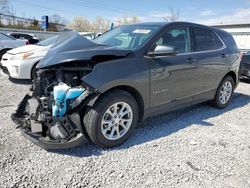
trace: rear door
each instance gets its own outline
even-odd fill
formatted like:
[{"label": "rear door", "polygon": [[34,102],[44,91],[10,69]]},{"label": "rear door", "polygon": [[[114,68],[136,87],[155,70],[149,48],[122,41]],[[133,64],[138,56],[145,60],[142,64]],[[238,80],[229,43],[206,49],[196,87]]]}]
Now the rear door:
[{"label": "rear door", "polygon": [[197,65],[196,80],[195,88],[194,93],[195,91],[194,101],[198,102],[207,100],[213,98],[216,90],[218,86],[226,72],[228,68],[227,61],[228,63],[228,51],[225,45],[218,35],[212,29],[205,27],[200,27],[194,26],[196,27],[192,27],[193,50],[197,61]]}]

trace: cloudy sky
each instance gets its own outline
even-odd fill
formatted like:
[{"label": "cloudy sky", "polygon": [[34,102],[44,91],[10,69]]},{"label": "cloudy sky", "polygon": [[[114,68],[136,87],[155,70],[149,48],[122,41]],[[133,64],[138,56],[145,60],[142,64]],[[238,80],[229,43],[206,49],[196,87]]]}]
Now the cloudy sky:
[{"label": "cloudy sky", "polygon": [[29,17],[35,17],[39,20],[42,15],[46,15],[59,14],[67,20],[70,21],[76,16],[84,16],[90,19],[94,18],[97,16],[101,16],[114,22],[118,18],[124,16],[138,16],[141,21],[163,21],[163,17],[168,16],[169,8],[171,7],[175,10],[180,12],[180,20],[185,21],[196,22],[205,24],[234,23],[250,23],[250,0],[181,0],[124,0],[122,1],[116,0],[53,0],[10,0],[12,5],[18,16]]}]

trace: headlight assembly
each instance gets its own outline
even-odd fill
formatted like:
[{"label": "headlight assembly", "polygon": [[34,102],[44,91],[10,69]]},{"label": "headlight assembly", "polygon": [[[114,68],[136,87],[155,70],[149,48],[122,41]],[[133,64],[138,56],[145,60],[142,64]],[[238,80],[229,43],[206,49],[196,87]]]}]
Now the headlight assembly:
[{"label": "headlight assembly", "polygon": [[36,53],[20,53],[22,54],[18,54],[11,57],[10,60],[21,60],[34,58],[35,57],[30,57]]}]

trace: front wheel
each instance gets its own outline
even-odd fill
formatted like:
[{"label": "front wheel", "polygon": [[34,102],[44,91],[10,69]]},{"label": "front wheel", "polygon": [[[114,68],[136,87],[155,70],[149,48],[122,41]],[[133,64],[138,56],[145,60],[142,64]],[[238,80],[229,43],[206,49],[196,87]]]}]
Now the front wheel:
[{"label": "front wheel", "polygon": [[92,141],[97,145],[103,148],[115,147],[121,144],[126,141],[133,131],[138,121],[138,107],[137,103],[133,97],[128,92],[117,90],[104,95],[100,98],[92,108],[88,111],[84,117],[84,125],[89,136]]},{"label": "front wheel", "polygon": [[219,86],[216,93],[215,99],[213,101],[213,105],[218,108],[224,108],[228,105],[232,98],[234,92],[235,84],[233,78],[230,76],[226,76],[222,81]]},{"label": "front wheel", "polygon": [[11,49],[5,49],[1,51],[0,52],[0,62],[2,60],[2,56],[9,50]]}]

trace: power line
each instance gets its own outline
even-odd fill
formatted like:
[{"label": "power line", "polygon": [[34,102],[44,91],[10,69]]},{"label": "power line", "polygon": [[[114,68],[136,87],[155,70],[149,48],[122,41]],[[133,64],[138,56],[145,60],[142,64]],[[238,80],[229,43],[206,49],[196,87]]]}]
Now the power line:
[{"label": "power line", "polygon": [[137,11],[124,8],[120,8],[111,6],[107,4],[96,2],[94,2],[86,0],[81,0],[77,2],[72,3],[72,1],[62,0],[58,0],[56,1],[62,2],[66,4],[77,6],[85,5],[83,6],[85,7],[95,9],[107,12],[113,11],[117,12],[117,11],[125,13],[132,12],[139,12]]},{"label": "power line", "polygon": [[106,8],[110,9],[109,8],[116,10],[131,12],[139,12],[143,13],[141,12],[146,13],[141,10],[130,9],[122,7],[114,7],[113,5],[102,2],[96,1],[90,0],[92,1],[86,0],[79,0],[80,2],[85,3],[93,4],[93,5],[101,7],[103,10],[103,6],[105,6],[105,10]]},{"label": "power line", "polygon": [[124,13],[127,12],[136,12],[136,11],[124,8],[115,7],[110,5],[111,4],[100,3],[102,2],[96,2],[85,0],[80,0],[80,3],[85,4],[91,5],[92,6],[103,11],[107,11],[106,10],[108,11],[108,9],[110,10],[124,12]]},{"label": "power line", "polygon": [[31,6],[40,8],[50,10],[61,12],[72,15],[73,13],[75,16],[75,13],[68,11],[60,9],[50,8],[51,7],[42,6],[37,4],[31,3],[25,1],[17,0],[11,0],[14,1],[17,3],[21,4],[25,4]]},{"label": "power line", "polygon": [[[104,3],[97,2],[93,2],[86,0],[79,0],[77,4],[79,5],[76,5],[76,2],[69,1],[65,0],[56,0],[60,2],[61,2],[75,6],[84,5],[84,7],[86,7],[99,10],[108,12],[113,11],[117,11],[125,13],[130,12],[137,12],[134,10],[130,10],[130,9],[114,7]],[[36,7],[44,9],[51,10],[68,14],[72,16],[72,14],[75,15],[77,14],[74,12],[69,11],[61,9],[57,9],[45,6],[20,0],[11,0],[13,1],[17,2],[16,3],[29,5],[30,6]],[[94,17],[93,15],[92,18]]]}]

